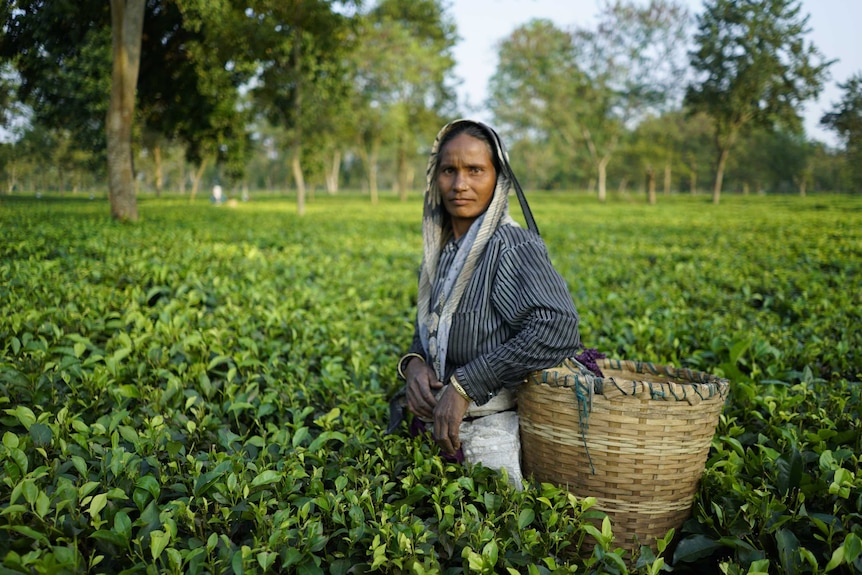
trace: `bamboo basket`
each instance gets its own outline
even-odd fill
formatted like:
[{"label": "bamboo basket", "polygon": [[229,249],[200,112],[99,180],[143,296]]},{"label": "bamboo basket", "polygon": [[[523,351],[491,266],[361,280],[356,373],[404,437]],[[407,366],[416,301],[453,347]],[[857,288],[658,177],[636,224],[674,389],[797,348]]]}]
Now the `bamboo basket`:
[{"label": "bamboo basket", "polygon": [[540,481],[554,483],[565,487],[578,497],[596,497],[596,508],[607,513],[612,522],[616,545],[632,551],[642,544],[651,546],[671,528],[679,529],[689,516],[717,423],[729,389],[729,381],[701,372],[641,362],[604,359],[597,362],[604,376],[597,378],[569,359],[559,366],[533,373],[519,391],[518,400],[524,473]]}]

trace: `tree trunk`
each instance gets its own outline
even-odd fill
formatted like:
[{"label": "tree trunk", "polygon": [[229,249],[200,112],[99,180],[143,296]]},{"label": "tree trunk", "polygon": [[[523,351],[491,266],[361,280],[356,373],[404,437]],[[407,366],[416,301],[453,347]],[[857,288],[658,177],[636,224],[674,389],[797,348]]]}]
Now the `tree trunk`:
[{"label": "tree trunk", "polygon": [[294,93],[293,112],[297,118],[293,133],[293,150],[291,163],[292,171],[297,191],[297,214],[302,217],[305,212],[305,196],[306,192],[304,179],[301,167],[302,137],[302,107],[303,89],[300,47],[302,35],[302,31],[298,22],[300,16],[296,12],[296,31],[293,43],[292,55],[296,81]]},{"label": "tree trunk", "polygon": [[325,178],[327,190],[329,194],[335,194],[338,192],[341,155],[340,149],[333,152],[332,161],[329,168],[325,172]]},{"label": "tree trunk", "polygon": [[179,178],[179,191],[181,195],[185,195],[187,183],[187,171],[186,173],[187,165],[184,159],[180,164],[179,169],[180,173]]},{"label": "tree trunk", "polygon": [[403,144],[399,146],[397,161],[398,165],[397,169],[398,193],[400,200],[405,201],[407,200],[407,193],[409,185],[408,181],[409,169],[407,157],[407,153]]},{"label": "tree trunk", "polygon": [[16,188],[17,170],[17,166],[14,160],[7,165],[8,173],[8,183],[6,191],[6,195],[11,195]]},{"label": "tree trunk", "polygon": [[109,183],[109,195],[112,218],[123,221],[136,221],[138,217],[136,198],[133,183],[132,152],[131,144],[133,119],[135,104],[135,91],[139,70],[145,0],[111,0],[112,32],[112,75],[111,94],[106,121],[107,151]]},{"label": "tree trunk", "polygon": [[155,189],[156,197],[160,197],[163,187],[163,168],[160,145],[156,144],[153,149],[155,169]]},{"label": "tree trunk", "polygon": [[717,205],[720,201],[720,197],[724,172],[730,149],[725,147],[720,150],[719,158],[716,172],[716,176],[713,193],[713,203]]},{"label": "tree trunk", "polygon": [[670,163],[666,163],[664,169],[664,195],[670,195],[671,191],[672,177],[671,167]]},{"label": "tree trunk", "polygon": [[379,142],[375,141],[372,145],[372,149],[369,155],[368,170],[368,182],[372,205],[377,205],[378,201],[377,163],[377,159],[379,152]]},{"label": "tree trunk", "polygon": [[366,182],[371,196],[372,205],[376,205],[378,200],[377,177],[377,160],[381,144],[380,137],[372,135],[370,145],[365,138],[361,137],[358,146],[359,153],[365,167],[367,174]]},{"label": "tree trunk", "polygon": [[305,214],[305,201],[306,189],[301,164],[301,153],[299,149],[294,148],[291,159],[291,168],[297,191],[297,214],[301,216]]},{"label": "tree trunk", "polygon": [[604,202],[606,199],[606,183],[607,177],[606,168],[610,158],[610,155],[606,155],[597,163],[598,179],[598,197],[599,201]]},{"label": "tree trunk", "polygon": [[691,170],[690,175],[690,194],[693,196],[697,194],[697,174],[696,170]]},{"label": "tree trunk", "polygon": [[627,177],[623,177],[620,181],[618,188],[618,192],[622,195],[627,195],[627,189],[628,179]]},{"label": "tree trunk", "polygon": [[657,200],[656,195],[656,184],[655,171],[652,167],[648,168],[646,173],[647,185],[647,189],[648,203],[651,205],[655,205]]},{"label": "tree trunk", "polygon": [[203,176],[206,166],[207,162],[207,158],[203,158],[201,162],[197,171],[193,174],[193,178],[192,187],[190,195],[190,202],[193,202],[199,189],[200,182]]}]

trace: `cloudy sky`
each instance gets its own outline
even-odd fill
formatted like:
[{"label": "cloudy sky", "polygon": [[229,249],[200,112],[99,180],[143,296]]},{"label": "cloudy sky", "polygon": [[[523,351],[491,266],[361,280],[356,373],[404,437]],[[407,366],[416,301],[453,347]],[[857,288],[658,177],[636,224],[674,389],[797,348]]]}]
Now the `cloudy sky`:
[{"label": "cloudy sky", "polygon": [[[548,18],[561,28],[574,26],[591,27],[596,23],[599,0],[452,0],[450,13],[454,15],[460,38],[454,53],[457,61],[456,74],[462,82],[458,95],[463,106],[474,106],[473,116],[479,119],[489,119],[481,106],[487,94],[487,84],[496,67],[496,44],[518,26],[534,18]],[[806,131],[809,136],[834,145],[835,137],[817,126],[824,111],[838,101],[840,93],[836,83],[846,81],[853,73],[862,72],[862,36],[857,29],[862,19],[862,0],[802,0],[802,11],[809,15],[808,25],[811,29],[808,37],[827,59],[838,59],[830,68],[831,77],[817,101],[808,103],[804,114]],[[702,0],[684,0],[693,14],[702,11]]]}]

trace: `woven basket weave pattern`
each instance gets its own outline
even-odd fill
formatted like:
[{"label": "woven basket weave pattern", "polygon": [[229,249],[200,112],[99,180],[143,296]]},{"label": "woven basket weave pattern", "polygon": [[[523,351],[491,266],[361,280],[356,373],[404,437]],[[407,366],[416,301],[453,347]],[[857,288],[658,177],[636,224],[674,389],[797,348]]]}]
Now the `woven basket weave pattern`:
[{"label": "woven basket weave pattern", "polygon": [[672,527],[678,529],[689,515],[715,429],[728,389],[728,381],[700,372],[639,362],[604,359],[599,362],[604,378],[583,375],[573,363],[534,373],[520,390],[518,400],[521,425],[523,469],[537,480],[564,485],[578,497],[596,496],[597,507],[611,516],[618,545],[632,547],[635,538],[642,544],[652,544]]}]

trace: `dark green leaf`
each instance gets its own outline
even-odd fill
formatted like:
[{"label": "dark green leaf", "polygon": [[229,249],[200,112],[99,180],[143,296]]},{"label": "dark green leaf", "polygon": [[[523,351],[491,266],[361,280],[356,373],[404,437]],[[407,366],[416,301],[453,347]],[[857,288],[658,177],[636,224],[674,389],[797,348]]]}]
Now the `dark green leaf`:
[{"label": "dark green leaf", "polygon": [[790,489],[798,489],[802,480],[803,472],[803,462],[800,452],[794,447],[790,453],[786,453],[781,456],[776,463],[778,471],[777,485],[779,493],[786,495]]},{"label": "dark green leaf", "polygon": [[797,538],[792,532],[787,529],[780,529],[775,534],[780,564],[787,575],[795,575],[798,571],[800,562],[798,552],[799,546],[799,542]]},{"label": "dark green leaf", "polygon": [[35,445],[44,447],[45,446],[50,445],[53,438],[53,434],[50,428],[46,425],[39,423],[35,423],[30,426],[29,433]]},{"label": "dark green leaf", "polygon": [[677,547],[674,553],[674,563],[680,562],[685,563],[695,562],[710,556],[722,547],[719,542],[703,535],[693,535],[682,540]]},{"label": "dark green leaf", "polygon": [[90,534],[90,537],[104,541],[120,547],[125,547],[128,543],[128,538],[122,534],[113,531],[99,530]]}]

